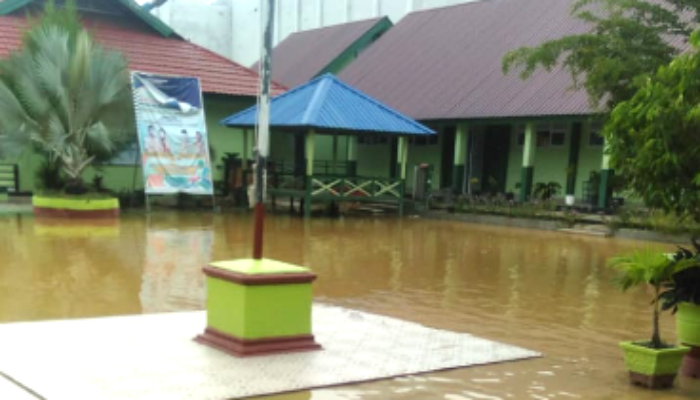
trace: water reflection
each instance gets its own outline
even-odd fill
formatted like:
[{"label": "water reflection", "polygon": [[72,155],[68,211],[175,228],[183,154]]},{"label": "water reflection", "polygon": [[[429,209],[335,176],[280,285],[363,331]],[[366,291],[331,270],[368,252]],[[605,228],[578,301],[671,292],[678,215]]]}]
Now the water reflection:
[{"label": "water reflection", "polygon": [[[268,219],[265,251],[269,257],[312,267],[320,278],[314,288],[317,300],[405,319],[440,328],[467,332],[540,351],[547,357],[538,360],[472,368],[363,384],[268,397],[277,400],[400,399],[661,399],[687,399],[700,397],[700,384],[683,380],[679,389],[665,393],[651,393],[628,386],[621,355],[615,344],[621,340],[647,337],[650,329],[646,293],[621,294],[610,284],[611,274],[604,261],[615,253],[644,245],[636,242],[566,236],[552,233],[478,226],[438,221],[349,218],[340,220],[315,219],[308,224],[299,219],[276,216]],[[59,224],[35,220],[30,216],[0,216],[0,321],[84,317],[203,308],[204,292],[201,267],[212,260],[249,257],[252,222],[247,214],[217,216],[197,213],[155,213],[148,217],[127,215],[112,226],[73,222]],[[666,337],[674,336],[672,318],[664,316]]]}]

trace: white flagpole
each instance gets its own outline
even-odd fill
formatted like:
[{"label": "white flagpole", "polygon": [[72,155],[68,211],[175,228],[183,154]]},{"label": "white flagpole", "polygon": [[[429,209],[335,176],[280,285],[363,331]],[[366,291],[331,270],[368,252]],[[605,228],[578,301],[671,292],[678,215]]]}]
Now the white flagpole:
[{"label": "white flagpole", "polygon": [[261,87],[258,112],[258,130],[255,160],[255,173],[256,181],[254,243],[253,258],[258,260],[263,258],[263,238],[265,211],[264,202],[266,166],[269,154],[270,130],[270,99],[272,42],[275,8],[275,0],[261,0],[268,4],[264,11],[264,27],[263,48],[261,62]]}]

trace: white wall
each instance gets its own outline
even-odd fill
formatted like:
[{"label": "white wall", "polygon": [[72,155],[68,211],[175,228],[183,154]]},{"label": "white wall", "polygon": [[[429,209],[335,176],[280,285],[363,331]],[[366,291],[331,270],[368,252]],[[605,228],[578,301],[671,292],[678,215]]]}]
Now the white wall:
[{"label": "white wall", "polygon": [[[169,0],[166,4],[152,12],[187,39],[247,66],[251,65],[258,60],[261,36],[260,9],[262,0]],[[473,0],[276,0],[277,10],[275,36],[275,44],[294,32],[386,15],[395,23],[411,11],[439,7],[472,1]],[[138,0],[142,3],[148,0]]]}]

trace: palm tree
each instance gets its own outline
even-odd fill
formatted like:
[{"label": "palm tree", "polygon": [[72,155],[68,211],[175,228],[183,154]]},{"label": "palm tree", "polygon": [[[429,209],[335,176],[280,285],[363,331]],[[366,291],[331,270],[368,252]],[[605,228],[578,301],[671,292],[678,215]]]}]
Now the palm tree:
[{"label": "palm tree", "polygon": [[121,54],[107,50],[96,44],[80,23],[72,1],[65,7],[58,9],[49,1],[42,16],[25,34],[22,48],[0,63],[0,149],[11,156],[16,156],[28,149],[34,148],[45,152],[51,160],[57,162],[68,179],[67,192],[76,193],[84,192],[82,173],[96,158],[113,153],[125,136],[124,121],[129,114],[118,115],[128,109],[129,80],[126,60]]}]

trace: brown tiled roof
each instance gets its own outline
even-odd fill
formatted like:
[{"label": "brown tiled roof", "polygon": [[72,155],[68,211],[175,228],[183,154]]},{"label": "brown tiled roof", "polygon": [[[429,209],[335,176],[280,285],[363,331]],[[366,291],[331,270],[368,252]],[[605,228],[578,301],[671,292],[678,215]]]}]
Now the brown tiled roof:
[{"label": "brown tiled roof", "polygon": [[[84,16],[83,21],[99,42],[108,48],[122,52],[129,62],[129,67],[133,70],[160,74],[181,75],[201,78],[202,92],[240,96],[256,96],[258,91],[258,75],[251,70],[199,46],[178,38],[166,38],[152,30],[135,25],[105,18]],[[10,52],[19,48],[22,31],[26,26],[26,18],[17,16],[0,16],[0,57],[6,57]],[[285,87],[273,83],[273,93],[278,94],[284,92]]]},{"label": "brown tiled roof", "polygon": [[[293,33],[274,48],[272,58],[272,79],[290,88],[295,87],[307,82],[323,71],[327,66],[367,32],[375,26],[383,18],[376,18],[343,24]],[[252,66],[253,71],[258,71],[258,62]]]},{"label": "brown tiled roof", "polygon": [[527,81],[521,80],[516,71],[504,77],[501,67],[502,56],[508,51],[523,46],[531,46],[569,34],[586,32],[586,25],[570,16],[570,9],[575,0],[490,0],[470,3],[412,13],[405,17],[340,74],[340,79],[414,118],[424,120],[570,115],[588,114],[592,112],[585,92],[571,89],[573,83],[568,71],[556,68],[552,72],[538,71]]}]

